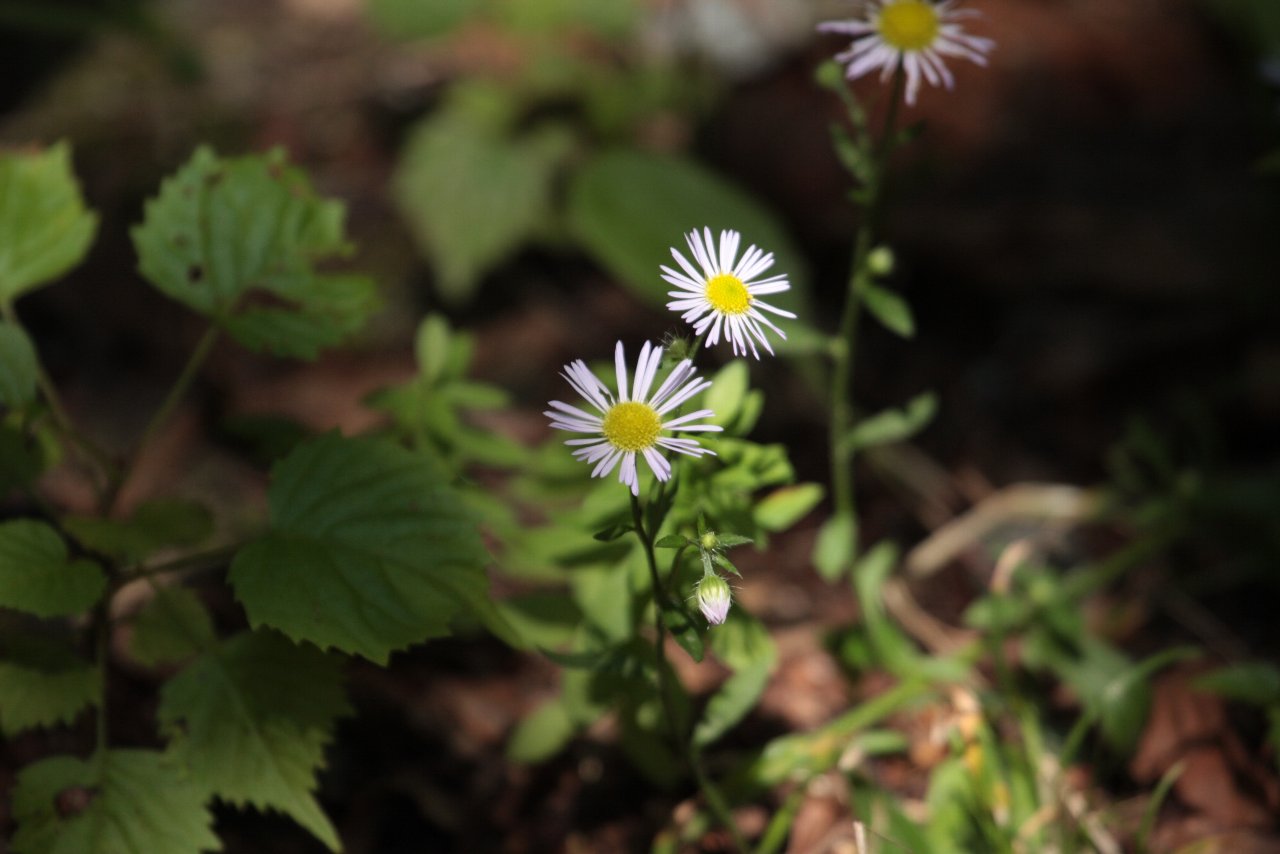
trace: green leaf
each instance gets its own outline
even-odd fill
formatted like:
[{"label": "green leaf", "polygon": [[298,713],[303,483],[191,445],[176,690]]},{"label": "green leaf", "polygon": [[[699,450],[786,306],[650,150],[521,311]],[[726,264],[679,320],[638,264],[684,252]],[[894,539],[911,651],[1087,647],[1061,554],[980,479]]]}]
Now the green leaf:
[{"label": "green leaf", "polygon": [[486,556],[472,517],[430,458],[375,439],[347,439],[332,433],[303,445],[275,467],[269,494],[271,532],[241,550],[232,563],[230,580],[254,627],[269,624],[293,638],[357,654],[384,664],[392,651],[448,632],[450,618],[465,606],[479,613],[487,602]]},{"label": "green leaf", "polygon": [[691,611],[682,605],[671,608],[663,608],[662,613],[662,618],[666,627],[676,641],[695,662],[701,662],[704,656],[704,642],[700,623],[694,617]]},{"label": "green leaf", "polygon": [[718,547],[731,548],[743,545],[752,544],[754,541],[750,538],[735,534],[717,534]]},{"label": "green leaf", "polygon": [[898,294],[875,284],[867,283],[861,293],[865,306],[886,328],[904,338],[913,338],[915,330],[915,325],[912,312],[907,302]]},{"label": "green leaf", "polygon": [[81,261],[91,245],[97,226],[97,216],[87,209],[71,167],[70,148],[63,142],[41,151],[20,151],[0,152],[0,302],[10,302],[23,293],[59,277]]},{"label": "green leaf", "polygon": [[217,641],[210,615],[198,596],[191,590],[179,587],[161,587],[134,619],[131,640],[131,652],[140,663],[147,666],[184,661],[199,654]]},{"label": "green leaf", "polygon": [[669,549],[678,549],[690,545],[691,541],[688,538],[681,535],[667,535],[658,539],[654,544],[654,548]]},{"label": "green leaf", "polygon": [[101,679],[97,666],[72,660],[67,666],[55,669],[38,668],[11,662],[0,662],[0,731],[8,738],[28,729],[70,722],[83,710],[100,702]]},{"label": "green leaf", "polygon": [[174,499],[153,501],[140,504],[128,519],[116,520],[87,516],[74,516],[66,518],[63,523],[66,530],[87,549],[127,561],[138,561],[165,547],[197,547],[213,533],[213,518],[207,508],[198,502]]},{"label": "green leaf", "polygon": [[393,0],[369,0],[368,11],[372,20],[380,32],[390,38],[405,40],[437,37],[447,34],[487,4],[482,0]]},{"label": "green leaf", "polygon": [[190,854],[222,848],[210,827],[212,819],[203,794],[158,751],[123,749],[101,752],[86,760],[63,755],[42,760],[20,771],[13,795],[13,814],[19,827],[12,841],[16,854],[116,854],[145,851],[149,854]]},{"label": "green leaf", "polygon": [[546,702],[520,721],[507,744],[507,758],[514,763],[533,764],[542,762],[557,754],[572,738],[578,728],[559,699]]},{"label": "green leaf", "polygon": [[825,490],[820,484],[806,483],[782,487],[769,494],[756,505],[753,514],[754,521],[761,527],[769,531],[783,531],[795,524],[812,510],[822,500]]},{"label": "green leaf", "polygon": [[216,651],[206,653],[163,687],[157,718],[171,740],[169,756],[188,772],[194,785],[203,793],[239,805],[276,809],[294,818],[334,852],[341,847],[335,830],[314,797],[316,771],[322,766],[335,719],[350,711],[343,694],[343,678],[339,661],[309,645],[297,645],[271,632],[244,632],[223,643]]},{"label": "green leaf", "polygon": [[773,664],[772,660],[762,660],[737,671],[713,695],[693,733],[693,742],[699,747],[705,748],[727,732],[752,710],[767,684]]},{"label": "green leaf", "polygon": [[321,349],[340,342],[361,328],[379,304],[370,279],[347,274],[318,274],[315,263],[350,251],[344,236],[344,208],[340,202],[317,199],[302,171],[288,166],[280,150],[265,155],[223,160],[202,146],[182,169],[163,183],[158,195],[146,203],[144,222],[131,231],[143,275],[159,290],[209,318],[247,347],[285,356],[313,359]]},{"label": "green leaf", "polygon": [[1195,687],[1227,698],[1261,706],[1280,703],[1280,668],[1264,662],[1247,662],[1219,668],[1194,680]]},{"label": "green leaf", "polygon": [[55,529],[43,522],[21,519],[0,523],[0,607],[9,607],[43,617],[52,617],[80,613],[95,604],[106,589],[106,577],[98,565],[86,559],[69,559],[66,545]]},{"label": "green leaf", "polygon": [[712,423],[728,428],[733,425],[742,408],[749,390],[749,373],[744,359],[734,359],[722,368],[712,379],[712,384],[705,394],[703,405],[715,413]]},{"label": "green leaf", "polygon": [[858,531],[855,518],[850,514],[841,514],[829,518],[821,527],[815,542],[813,557],[814,566],[822,577],[829,582],[837,581],[850,566],[856,553]]},{"label": "green leaf", "polygon": [[709,634],[712,651],[722,662],[735,671],[744,670],[762,663],[772,666],[777,656],[776,646],[763,623],[740,608],[733,608],[725,623]]},{"label": "green leaf", "polygon": [[[551,214],[553,182],[558,166],[570,148],[570,139],[561,128],[544,127],[515,139],[508,134],[507,122],[495,122],[471,104],[478,96],[473,91],[457,93],[446,106],[420,123],[410,136],[393,179],[393,194],[425,256],[432,262],[441,296],[455,305],[470,299],[481,277],[537,233]],[[500,92],[491,94],[494,99],[510,97]]]},{"label": "green leaf", "polygon": [[15,409],[24,407],[35,398],[38,368],[38,358],[33,344],[23,328],[15,324],[0,320],[0,404]]},{"label": "green leaf", "polygon": [[569,644],[576,635],[584,617],[576,604],[564,593],[534,593],[505,599],[494,603],[497,609],[520,637],[531,647],[551,649]]},{"label": "green leaf", "polygon": [[933,419],[937,409],[937,398],[931,391],[915,396],[903,409],[889,409],[860,420],[844,437],[844,443],[851,451],[906,440],[920,431]]},{"label": "green leaf", "polygon": [[5,495],[13,488],[29,485],[47,466],[51,457],[56,455],[56,451],[51,451],[48,444],[40,441],[39,437],[29,436],[16,426],[0,422],[0,495]]},{"label": "green leaf", "polygon": [[446,373],[450,366],[451,332],[448,322],[442,315],[432,313],[423,319],[416,333],[415,346],[416,360],[421,380],[428,386],[434,386]]},{"label": "green leaf", "polygon": [[579,170],[570,184],[567,217],[571,234],[602,264],[640,297],[654,304],[666,304],[671,287],[660,277],[659,264],[672,264],[671,249],[676,248],[689,258],[684,234],[696,228],[710,227],[717,241],[721,229],[730,228],[742,232],[743,248],[754,243],[777,258],[771,273],[787,273],[793,290],[770,297],[770,303],[791,311],[803,311],[806,277],[801,257],[772,214],[739,188],[689,160],[675,156],[617,150],[596,156]]}]

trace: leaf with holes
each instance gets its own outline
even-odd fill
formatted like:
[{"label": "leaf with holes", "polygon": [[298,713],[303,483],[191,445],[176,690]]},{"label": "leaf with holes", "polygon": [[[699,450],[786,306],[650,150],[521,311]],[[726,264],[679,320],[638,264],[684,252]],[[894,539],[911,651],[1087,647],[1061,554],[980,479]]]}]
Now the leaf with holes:
[{"label": "leaf with holes", "polygon": [[284,356],[310,358],[360,329],[379,304],[372,281],[350,274],[320,274],[314,269],[318,261],[348,253],[342,203],[317,198],[300,170],[287,166],[282,152],[225,160],[202,146],[182,169],[163,183],[157,196],[146,203],[144,222],[131,231],[143,275],[162,292],[208,317],[247,347]]},{"label": "leaf with holes", "polygon": [[341,849],[336,832],[314,797],[316,771],[323,765],[325,747],[330,740],[335,719],[350,711],[343,694],[340,661],[309,645],[297,645],[272,632],[245,632],[206,652],[163,688],[158,715],[162,727],[171,739],[170,754],[202,793],[236,804],[278,809],[302,824],[331,850]]},{"label": "leaf with holes", "polygon": [[88,251],[96,231],[98,217],[85,207],[79,186],[72,172],[70,150],[66,144],[58,144],[42,151],[0,152],[0,302],[10,302],[21,294],[58,277],[80,262]]},{"label": "leaf with holes", "polygon": [[161,754],[153,751],[120,749],[99,753],[85,760],[69,756],[57,756],[37,762],[20,772],[13,792],[12,812],[18,827],[11,844],[16,854],[116,854],[145,851],[149,854],[195,854],[222,848],[211,828],[212,817],[199,790]]},{"label": "leaf with holes", "polygon": [[271,625],[293,638],[354,653],[384,664],[393,650],[447,633],[452,616],[466,608],[488,619],[487,579],[483,569],[487,559],[474,520],[431,459],[378,439],[347,439],[331,434],[300,446],[275,468],[269,494],[272,530],[237,553],[229,577],[254,626]]}]

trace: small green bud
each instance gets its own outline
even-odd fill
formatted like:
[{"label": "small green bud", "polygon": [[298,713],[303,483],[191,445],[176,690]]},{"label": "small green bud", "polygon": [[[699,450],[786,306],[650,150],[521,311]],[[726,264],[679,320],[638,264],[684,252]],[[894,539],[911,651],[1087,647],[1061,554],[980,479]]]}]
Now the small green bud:
[{"label": "small green bud", "polygon": [[714,573],[703,577],[696,589],[696,594],[700,610],[711,625],[719,625],[725,622],[731,605],[732,595],[729,585],[724,579]]},{"label": "small green bud", "polygon": [[895,258],[892,250],[886,246],[877,246],[871,250],[867,257],[866,265],[869,273],[874,277],[882,277],[892,274],[895,264]]},{"label": "small green bud", "polygon": [[677,335],[670,335],[665,342],[665,360],[672,364],[677,364],[688,358],[693,344],[687,338]]},{"label": "small green bud", "polygon": [[711,551],[716,550],[719,545],[719,541],[715,532],[708,530],[701,535],[699,542],[700,548],[704,550]]},{"label": "small green bud", "polygon": [[840,64],[834,61],[826,61],[819,66],[815,73],[815,80],[819,86],[829,89],[836,89],[843,84],[844,73]]}]

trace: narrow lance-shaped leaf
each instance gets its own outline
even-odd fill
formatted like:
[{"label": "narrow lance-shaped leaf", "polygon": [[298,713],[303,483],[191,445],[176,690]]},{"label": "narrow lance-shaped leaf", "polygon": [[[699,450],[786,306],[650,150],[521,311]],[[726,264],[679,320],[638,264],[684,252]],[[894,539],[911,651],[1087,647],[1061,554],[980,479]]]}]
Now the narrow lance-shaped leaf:
[{"label": "narrow lance-shaped leaf", "polygon": [[158,195],[146,204],[144,222],[131,231],[143,275],[162,292],[207,316],[247,347],[286,356],[312,358],[323,348],[336,344],[361,327],[378,305],[373,282],[361,276],[316,273],[315,263],[350,250],[343,236],[344,207],[338,202],[317,199],[303,173],[286,165],[283,153],[222,160],[207,148],[200,148],[180,171],[164,182]]},{"label": "narrow lance-shaped leaf", "polygon": [[275,468],[269,493],[271,531],[239,552],[231,566],[230,579],[254,626],[269,625],[296,639],[361,655],[383,664],[392,651],[448,632],[450,618],[466,607],[488,618],[487,580],[483,568],[487,559],[473,519],[430,458],[375,439],[345,439],[333,433],[300,446]]},{"label": "narrow lance-shaped leaf", "polygon": [[341,849],[335,830],[313,796],[316,770],[323,765],[323,751],[331,739],[334,720],[348,711],[342,688],[342,675],[338,660],[308,645],[296,645],[272,632],[245,632],[203,655],[162,689],[159,720],[172,740],[170,752],[201,792],[234,803],[281,810],[303,825],[333,851]]},{"label": "narrow lance-shaped leaf", "polygon": [[81,261],[87,252],[96,231],[97,216],[85,207],[79,186],[72,172],[69,146],[61,143],[41,151],[0,152],[0,302],[9,302],[25,292],[56,279]]},{"label": "narrow lance-shaped leaf", "polygon": [[888,409],[861,420],[844,436],[844,445],[853,450],[906,440],[926,427],[937,411],[937,398],[932,392],[926,392],[915,397],[900,409]]},{"label": "narrow lance-shaped leaf", "polygon": [[13,815],[19,825],[11,843],[16,854],[116,854],[145,851],[149,854],[194,854],[222,847],[210,828],[212,820],[203,796],[186,776],[157,752],[141,750],[109,750],[84,760],[68,756],[57,756],[37,762],[21,771],[13,795]]}]

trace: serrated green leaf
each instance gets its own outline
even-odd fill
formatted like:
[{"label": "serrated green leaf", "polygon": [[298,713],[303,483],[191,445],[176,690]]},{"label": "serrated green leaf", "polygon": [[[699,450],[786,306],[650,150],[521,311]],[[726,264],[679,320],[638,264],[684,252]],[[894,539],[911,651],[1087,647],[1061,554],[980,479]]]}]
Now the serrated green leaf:
[{"label": "serrated green leaf", "polygon": [[181,547],[197,546],[207,539],[213,532],[213,518],[207,508],[199,502],[174,499],[147,502],[138,506],[128,519],[117,520],[86,516],[71,516],[62,521],[66,530],[89,550],[128,561],[137,561],[162,548],[174,546]]},{"label": "serrated green leaf", "polygon": [[576,173],[570,187],[567,214],[570,232],[594,257],[640,297],[654,304],[666,304],[670,287],[659,275],[659,265],[672,263],[670,251],[675,247],[688,257],[684,234],[696,228],[711,227],[717,240],[720,229],[729,228],[742,232],[742,247],[754,243],[777,257],[772,271],[787,273],[793,289],[769,298],[771,303],[788,310],[802,312],[807,280],[801,257],[772,214],[739,188],[683,157],[619,150],[598,155]]},{"label": "serrated green leaf", "polygon": [[55,529],[43,522],[21,519],[0,523],[0,607],[9,607],[43,617],[63,616],[82,612],[95,604],[106,588],[106,577],[98,565],[86,559],[69,559],[66,545]]},{"label": "serrated green leaf", "polygon": [[416,240],[435,269],[440,295],[453,304],[469,300],[481,276],[541,229],[552,209],[552,189],[557,167],[570,148],[570,138],[559,128],[545,127],[519,138],[510,138],[506,124],[495,122],[471,109],[468,93],[460,93],[444,108],[428,117],[411,133],[393,179],[393,194]]},{"label": "serrated green leaf", "polygon": [[825,491],[821,485],[813,483],[807,483],[782,487],[769,494],[756,505],[753,511],[753,518],[758,525],[766,530],[776,532],[788,529],[811,511],[823,498]]},{"label": "serrated green leaf", "polygon": [[15,324],[0,320],[0,404],[14,409],[24,407],[34,399],[37,385],[38,359],[34,346],[24,329]]},{"label": "serrated green leaf", "polygon": [[265,155],[222,160],[207,148],[199,148],[185,166],[162,184],[159,194],[146,203],[144,222],[131,231],[144,277],[165,294],[210,318],[246,346],[288,357],[313,358],[321,349],[338,343],[360,328],[379,305],[371,280],[348,274],[318,274],[315,263],[350,250],[343,236],[344,205],[317,198],[302,171],[288,166],[280,150]]},{"label": "serrated green leaf", "polygon": [[240,551],[231,565],[230,580],[254,627],[268,624],[293,638],[357,654],[384,664],[392,651],[448,632],[450,618],[463,608],[479,611],[487,602],[486,555],[471,515],[430,458],[375,439],[347,439],[333,433],[302,445],[275,467],[269,493],[271,531]]},{"label": "serrated green leaf", "polygon": [[861,420],[845,435],[844,443],[851,451],[906,440],[925,428],[933,418],[937,410],[937,398],[932,392],[926,392],[915,397],[900,409],[888,409]]},{"label": "serrated green leaf", "polygon": [[215,796],[235,804],[278,809],[299,822],[333,851],[341,849],[337,834],[314,797],[316,771],[323,765],[325,747],[332,737],[332,727],[337,717],[350,712],[343,693],[343,679],[339,660],[308,645],[296,645],[274,632],[244,632],[199,658],[162,688],[158,717],[171,742],[169,754],[205,796]]},{"label": "serrated green leaf", "polygon": [[861,293],[864,304],[873,316],[889,330],[904,338],[913,338],[915,329],[914,317],[909,305],[900,295],[878,285],[867,283]]},{"label": "serrated green leaf", "polygon": [[850,514],[839,514],[828,519],[821,527],[815,542],[813,556],[814,566],[822,577],[829,582],[837,581],[851,565],[857,550],[857,539],[858,531],[855,518]]},{"label": "serrated green leaf", "polygon": [[507,758],[515,763],[535,764],[546,760],[558,753],[572,738],[577,728],[562,702],[557,699],[546,702],[522,719],[513,732],[507,744]]},{"label": "serrated green leaf", "polygon": [[773,664],[772,660],[761,660],[749,666],[736,671],[712,696],[693,734],[693,741],[699,747],[705,748],[726,733],[751,711],[766,687]]},{"label": "serrated green leaf", "polygon": [[1246,662],[1219,668],[1196,679],[1193,684],[1198,689],[1210,692],[1226,698],[1261,706],[1280,703],[1280,668],[1266,662]]},{"label": "serrated green leaf", "polygon": [[0,302],[10,302],[21,294],[61,276],[85,257],[96,231],[97,216],[85,207],[78,183],[72,171],[70,149],[64,142],[41,151],[18,151],[0,152]]},{"label": "serrated green leaf", "polygon": [[213,624],[207,609],[194,591],[179,587],[161,587],[134,619],[130,646],[133,656],[142,664],[147,666],[184,661],[197,655],[214,644],[216,640]]},{"label": "serrated green leaf", "polygon": [[38,668],[6,661],[0,663],[0,730],[7,738],[27,729],[70,722],[83,710],[100,702],[101,675],[93,664],[72,661],[68,666],[55,669]]},{"label": "serrated green leaf", "polygon": [[149,854],[193,854],[221,849],[220,842],[211,830],[212,818],[202,793],[157,751],[120,749],[99,753],[87,760],[62,755],[42,760],[20,771],[13,797],[13,814],[19,827],[12,841],[16,854],[121,854],[145,851]]}]

